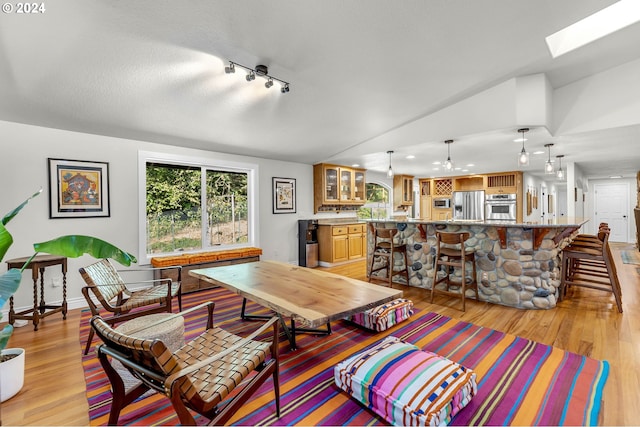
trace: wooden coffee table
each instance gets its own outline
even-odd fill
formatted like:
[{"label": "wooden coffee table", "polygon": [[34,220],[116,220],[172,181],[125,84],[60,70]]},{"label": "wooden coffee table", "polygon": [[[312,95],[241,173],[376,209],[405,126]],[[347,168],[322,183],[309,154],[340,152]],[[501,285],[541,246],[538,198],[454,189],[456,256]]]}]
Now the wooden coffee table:
[{"label": "wooden coffee table", "polygon": [[[189,274],[211,283],[225,288],[274,311],[279,316],[292,348],[296,349],[295,336],[297,332],[331,333],[328,323],[371,308],[403,296],[403,291],[381,286],[323,271],[275,261],[258,261],[250,263],[192,270]],[[290,327],[284,322],[283,316],[290,317],[291,321]],[[327,324],[327,330],[318,330],[317,327]],[[301,323],[305,328],[296,328],[296,322]],[[251,318],[244,313],[244,303],[242,317]]]}]

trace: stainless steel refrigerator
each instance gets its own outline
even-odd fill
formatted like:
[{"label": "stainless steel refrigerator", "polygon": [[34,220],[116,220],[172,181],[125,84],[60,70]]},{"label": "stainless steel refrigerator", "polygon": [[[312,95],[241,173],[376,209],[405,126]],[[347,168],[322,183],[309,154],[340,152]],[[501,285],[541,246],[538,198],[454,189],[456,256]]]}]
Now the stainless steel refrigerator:
[{"label": "stainless steel refrigerator", "polygon": [[476,221],[484,220],[485,208],[485,194],[484,190],[479,190],[477,191],[457,191],[453,192],[453,219],[456,220],[478,220]]}]

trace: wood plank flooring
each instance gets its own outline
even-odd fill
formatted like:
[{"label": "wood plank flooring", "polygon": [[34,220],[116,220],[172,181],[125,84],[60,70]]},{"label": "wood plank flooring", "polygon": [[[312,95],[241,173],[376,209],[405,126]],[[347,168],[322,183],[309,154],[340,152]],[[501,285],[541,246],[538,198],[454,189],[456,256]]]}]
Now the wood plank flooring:
[{"label": "wood plank flooring", "polygon": [[[600,425],[638,425],[640,418],[640,266],[621,263],[620,250],[633,249],[633,245],[613,244],[614,254],[622,286],[623,314],[617,312],[612,294],[581,288],[572,289],[568,298],[551,310],[520,310],[471,300],[467,300],[467,311],[463,313],[458,309],[460,302],[446,296],[436,296],[434,304],[430,304],[428,290],[393,285],[405,291],[405,297],[412,299],[417,307],[520,336],[580,354],[609,361],[611,370],[605,387]],[[8,347],[22,347],[27,349],[25,386],[17,396],[2,404],[0,416],[3,425],[88,425],[89,421],[79,338],[80,310],[72,310],[64,322],[58,314],[43,320],[37,333],[30,327],[17,328]],[[361,261],[327,269],[332,272],[367,281],[365,263]]]}]

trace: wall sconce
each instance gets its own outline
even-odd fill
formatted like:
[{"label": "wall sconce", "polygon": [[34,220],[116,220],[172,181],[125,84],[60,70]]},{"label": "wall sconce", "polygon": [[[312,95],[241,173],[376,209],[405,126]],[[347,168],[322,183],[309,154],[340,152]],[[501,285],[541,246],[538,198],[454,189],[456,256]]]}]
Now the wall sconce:
[{"label": "wall sconce", "polygon": [[529,128],[522,128],[517,131],[522,133],[522,149],[518,156],[518,165],[521,166],[528,166],[529,164],[529,154],[526,150],[524,145],[525,139],[524,134],[529,131]]},{"label": "wall sconce", "polygon": [[274,83],[274,80],[280,82],[281,86],[281,93],[288,93],[290,90],[290,84],[285,81],[272,76],[268,74],[268,67],[265,65],[257,65],[255,69],[230,61],[228,66],[225,67],[225,73],[230,74],[235,72],[236,66],[245,69],[248,73],[246,76],[246,80],[250,82],[256,79],[256,75],[267,79],[265,86],[267,89],[272,87]]}]

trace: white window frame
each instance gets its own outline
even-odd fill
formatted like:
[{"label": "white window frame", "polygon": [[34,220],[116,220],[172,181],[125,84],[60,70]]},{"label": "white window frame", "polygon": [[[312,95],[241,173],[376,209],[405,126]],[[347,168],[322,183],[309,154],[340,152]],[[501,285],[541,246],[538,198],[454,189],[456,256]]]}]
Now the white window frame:
[{"label": "white window frame", "polygon": [[[147,240],[146,217],[146,167],[149,162],[169,165],[197,167],[219,171],[247,173],[247,188],[249,221],[248,226],[248,242],[236,245],[224,245],[212,247],[205,247],[201,249],[187,252],[177,252],[173,254],[192,253],[241,247],[259,247],[259,220],[258,203],[259,187],[258,182],[259,168],[257,164],[224,160],[215,158],[186,156],[169,153],[138,151],[138,161],[139,241],[139,264],[149,264],[152,257],[157,256],[172,255],[169,253],[160,255],[148,254],[146,244]],[[201,202],[202,225],[207,223],[206,205]],[[204,190],[206,177],[203,173],[202,180]],[[202,228],[202,237],[205,242],[203,234],[207,234],[204,226]]]}]

